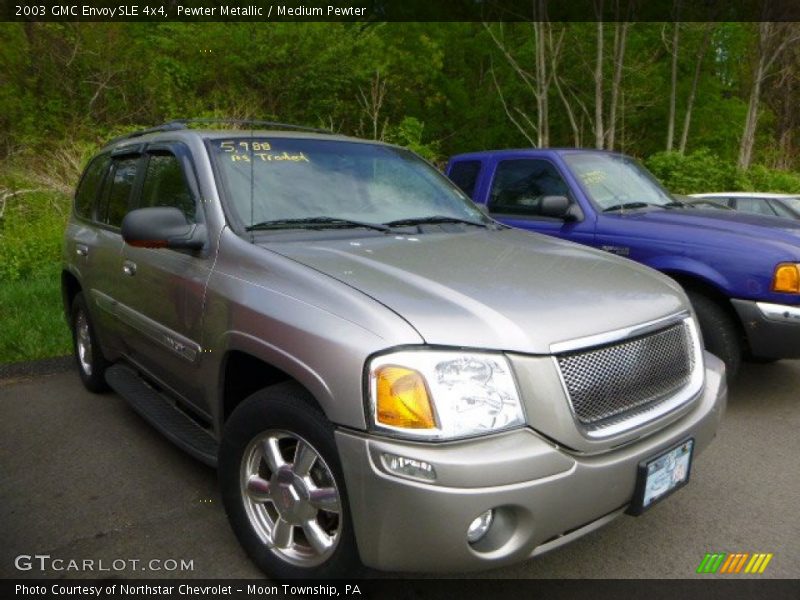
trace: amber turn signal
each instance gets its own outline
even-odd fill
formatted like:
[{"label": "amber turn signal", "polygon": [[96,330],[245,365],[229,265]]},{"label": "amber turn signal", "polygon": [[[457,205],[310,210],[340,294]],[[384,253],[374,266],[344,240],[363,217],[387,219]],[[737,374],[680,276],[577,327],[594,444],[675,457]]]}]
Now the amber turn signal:
[{"label": "amber turn signal", "polygon": [[773,279],[772,291],[776,292],[791,293],[800,293],[800,269],[796,263],[781,263],[776,267]]},{"label": "amber turn signal", "polygon": [[436,425],[429,394],[423,377],[418,371],[397,366],[386,365],[379,368],[374,374],[376,387],[376,421],[382,424],[393,427],[409,429],[434,429]]}]

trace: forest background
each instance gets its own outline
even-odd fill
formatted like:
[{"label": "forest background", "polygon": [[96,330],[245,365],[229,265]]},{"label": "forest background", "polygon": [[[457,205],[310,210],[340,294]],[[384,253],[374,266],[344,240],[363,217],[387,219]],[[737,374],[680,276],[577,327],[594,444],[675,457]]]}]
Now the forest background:
[{"label": "forest background", "polygon": [[594,147],[619,151],[638,157],[674,193],[740,190],[800,192],[800,113],[796,99],[800,84],[800,24],[763,22],[621,22],[525,23],[0,23],[0,330],[0,363],[67,354],[70,342],[61,311],[59,293],[60,245],[74,187],[88,156],[112,136],[178,118],[264,119],[304,125],[405,145],[440,166],[454,153],[494,148],[544,146]]}]

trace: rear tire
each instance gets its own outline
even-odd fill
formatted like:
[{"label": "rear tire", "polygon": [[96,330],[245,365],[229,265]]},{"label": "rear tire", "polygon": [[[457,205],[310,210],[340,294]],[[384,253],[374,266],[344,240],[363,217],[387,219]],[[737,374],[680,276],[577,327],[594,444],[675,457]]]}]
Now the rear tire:
[{"label": "rear tire", "polygon": [[305,389],[293,382],[268,387],[255,393],[237,407],[226,423],[220,449],[218,470],[223,502],[230,523],[240,542],[254,563],[272,578],[289,579],[354,577],[363,572],[356,545],[342,470],[334,437],[334,428]]},{"label": "rear tire", "polygon": [[71,318],[70,323],[72,332],[73,348],[80,378],[86,389],[94,393],[101,393],[110,389],[105,379],[105,372],[110,363],[104,357],[98,343],[83,294],[79,292],[74,298],[71,307]]},{"label": "rear tire", "polygon": [[743,349],[742,336],[736,323],[727,311],[716,301],[701,293],[693,291],[686,291],[689,297],[698,318],[706,349],[721,359],[726,365],[728,377],[732,379],[737,373],[742,363]]}]

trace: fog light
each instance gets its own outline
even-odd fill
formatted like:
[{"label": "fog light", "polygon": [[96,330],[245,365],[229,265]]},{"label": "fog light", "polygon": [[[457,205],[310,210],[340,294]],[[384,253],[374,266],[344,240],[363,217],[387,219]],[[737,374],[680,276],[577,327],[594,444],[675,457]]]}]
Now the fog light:
[{"label": "fog light", "polygon": [[384,467],[389,471],[400,476],[429,481],[436,481],[436,473],[432,464],[419,460],[386,453],[381,456]]},{"label": "fog light", "polygon": [[486,511],[473,520],[469,526],[467,532],[467,539],[470,544],[474,544],[484,537],[493,522],[493,510],[491,509]]}]

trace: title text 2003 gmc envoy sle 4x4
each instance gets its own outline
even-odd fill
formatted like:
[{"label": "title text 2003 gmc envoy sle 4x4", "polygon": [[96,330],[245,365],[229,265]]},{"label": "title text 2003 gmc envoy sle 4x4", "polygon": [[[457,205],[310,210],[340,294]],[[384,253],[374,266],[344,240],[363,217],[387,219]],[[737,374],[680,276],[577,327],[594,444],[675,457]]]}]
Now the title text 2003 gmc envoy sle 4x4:
[{"label": "title text 2003 gmc envoy sle 4x4", "polygon": [[447,571],[488,568],[542,554],[606,523],[623,512],[638,514],[688,481],[693,459],[714,437],[727,400],[723,365],[703,349],[691,306],[678,284],[648,268],[596,250],[503,226],[489,219],[435,169],[403,148],[287,127],[257,131],[197,130],[180,121],[114,140],[89,163],[78,187],[64,247],[63,291],[82,381],[93,392],[109,385],[175,443],[218,470],[225,510],[240,541],[260,568],[275,577],[352,576],[364,565],[384,570]]}]

